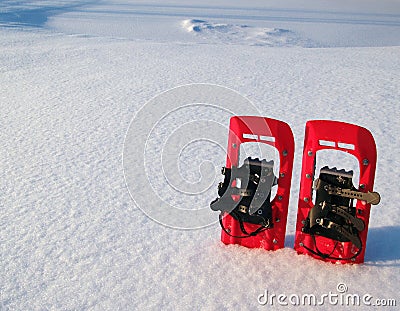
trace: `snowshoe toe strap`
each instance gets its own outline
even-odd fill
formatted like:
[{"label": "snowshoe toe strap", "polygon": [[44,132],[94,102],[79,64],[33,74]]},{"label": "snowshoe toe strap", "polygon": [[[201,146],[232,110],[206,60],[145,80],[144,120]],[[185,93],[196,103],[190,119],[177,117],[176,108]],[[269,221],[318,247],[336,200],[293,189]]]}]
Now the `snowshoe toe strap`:
[{"label": "snowshoe toe strap", "polygon": [[342,217],[350,223],[359,231],[360,231],[364,230],[365,226],[364,222],[359,218],[355,217],[349,213],[345,211],[346,210],[342,207],[339,207],[332,205],[330,209],[330,211]]},{"label": "snowshoe toe strap", "polygon": [[324,228],[335,231],[336,234],[342,236],[347,239],[351,242],[359,249],[361,248],[361,241],[358,236],[351,233],[342,226],[339,225],[333,222],[328,219],[318,219],[317,221],[318,225],[319,225]]}]

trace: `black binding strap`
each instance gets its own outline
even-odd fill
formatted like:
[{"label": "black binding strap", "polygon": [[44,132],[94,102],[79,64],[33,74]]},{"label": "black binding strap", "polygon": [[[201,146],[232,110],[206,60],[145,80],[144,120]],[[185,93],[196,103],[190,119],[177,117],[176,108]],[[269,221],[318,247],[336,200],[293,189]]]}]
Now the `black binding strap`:
[{"label": "black binding strap", "polygon": [[313,234],[311,234],[316,251],[308,247],[303,244],[302,247],[303,247],[311,253],[320,257],[324,259],[339,260],[351,260],[357,257],[362,251],[362,243],[361,246],[358,250],[353,256],[345,258],[333,257],[331,256],[335,250],[339,242],[337,240],[332,250],[329,254],[324,253],[319,250],[317,245],[315,235]]},{"label": "black binding strap", "polygon": [[[240,238],[246,238],[254,236],[261,232],[273,227],[272,218],[272,208],[270,200],[271,194],[271,187],[277,183],[277,179],[273,173],[273,161],[269,161],[249,158],[247,158],[241,167],[223,168],[221,173],[225,175],[224,182],[219,184],[218,189],[218,193],[219,197],[210,204],[211,209],[215,211],[220,211],[219,221],[223,231],[231,237]],[[226,212],[239,222],[240,229],[244,235],[234,236],[224,227],[222,219]],[[246,231],[244,223],[249,223],[259,225],[259,228],[250,233]],[[242,183],[238,189],[237,179]]]},{"label": "black binding strap", "polygon": [[219,220],[222,230],[228,235],[235,238],[248,238],[256,235],[268,229],[267,227],[261,226],[254,231],[250,233],[248,233],[245,229],[243,220],[239,217],[237,218],[239,222],[240,228],[242,232],[244,235],[243,236],[239,236],[233,235],[228,231],[223,224],[223,217],[222,212],[219,216]]},{"label": "black binding strap", "polygon": [[[356,217],[356,209],[353,205],[353,199],[348,197],[341,196],[339,192],[332,193],[330,189],[334,188],[347,189],[356,192],[352,182],[353,171],[347,172],[343,170],[331,169],[325,167],[321,169],[319,178],[315,182],[316,195],[315,204],[310,211],[302,229],[303,232],[311,235],[315,250],[302,244],[302,246],[311,253],[324,259],[341,260],[351,260],[357,257],[362,251],[363,247],[361,240],[358,233],[365,229],[365,225],[362,219]],[[355,254],[347,258],[341,258],[332,256],[339,242],[350,242],[358,249]],[[336,241],[335,245],[330,253],[324,253],[320,251],[316,242],[316,236],[322,236]]]}]

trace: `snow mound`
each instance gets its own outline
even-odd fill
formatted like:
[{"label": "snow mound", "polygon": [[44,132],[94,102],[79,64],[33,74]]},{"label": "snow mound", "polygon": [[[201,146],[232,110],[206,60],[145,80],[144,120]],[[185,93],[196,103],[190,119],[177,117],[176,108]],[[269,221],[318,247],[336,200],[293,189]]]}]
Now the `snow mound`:
[{"label": "snow mound", "polygon": [[229,44],[244,44],[277,47],[289,47],[293,46],[310,47],[317,47],[317,44],[306,38],[302,38],[299,34],[287,29],[275,28],[267,28],[255,27],[244,24],[233,24],[219,23],[196,19],[188,19],[182,21],[181,25],[186,31],[209,41],[213,42],[217,41]]}]

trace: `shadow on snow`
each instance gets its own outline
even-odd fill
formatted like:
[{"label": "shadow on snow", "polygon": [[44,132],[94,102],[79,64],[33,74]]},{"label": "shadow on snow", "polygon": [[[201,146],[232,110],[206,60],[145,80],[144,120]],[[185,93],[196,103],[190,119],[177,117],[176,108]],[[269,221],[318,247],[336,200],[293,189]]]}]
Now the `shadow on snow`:
[{"label": "shadow on snow", "polygon": [[50,17],[60,14],[75,10],[82,7],[94,2],[96,1],[75,1],[69,4],[48,6],[44,7],[35,7],[28,3],[20,2],[16,2],[11,3],[9,7],[5,6],[5,11],[3,6],[3,13],[0,9],[0,27],[12,28],[25,26],[30,27],[43,27]]},{"label": "shadow on snow", "polygon": [[[397,261],[400,260],[400,249],[399,245],[400,237],[400,226],[385,226],[383,227],[373,227],[369,228],[366,251],[365,256],[365,264],[370,265],[383,266],[400,266],[400,263],[388,263],[387,265],[383,262]],[[293,247],[294,243],[295,236],[292,234],[286,236],[285,247]]]}]

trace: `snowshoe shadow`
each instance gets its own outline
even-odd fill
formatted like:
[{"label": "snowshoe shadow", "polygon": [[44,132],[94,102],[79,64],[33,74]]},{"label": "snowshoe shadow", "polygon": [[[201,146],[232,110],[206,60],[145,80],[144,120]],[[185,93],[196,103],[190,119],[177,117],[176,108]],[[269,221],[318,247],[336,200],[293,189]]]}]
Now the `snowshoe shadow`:
[{"label": "snowshoe shadow", "polygon": [[[385,226],[383,227],[373,227],[369,228],[365,258],[365,264],[372,266],[389,266],[400,267],[400,253],[400,249],[398,245],[400,238],[400,226]],[[288,234],[285,239],[285,247],[292,248],[294,244],[295,236],[294,234]],[[399,262],[393,262],[398,260]]]},{"label": "snowshoe shadow", "polygon": [[[383,226],[385,227],[370,228],[368,233],[367,244],[365,259],[365,263],[369,265],[377,265],[381,266],[386,264],[376,263],[378,261],[388,262],[393,261],[400,260],[400,249],[398,245],[400,238],[400,226]],[[388,263],[388,266],[395,266],[400,267],[400,262],[396,262],[392,263]]]},{"label": "snowshoe shadow", "polygon": [[293,248],[295,239],[295,235],[293,234],[287,234],[285,238],[285,247],[289,248]]}]

